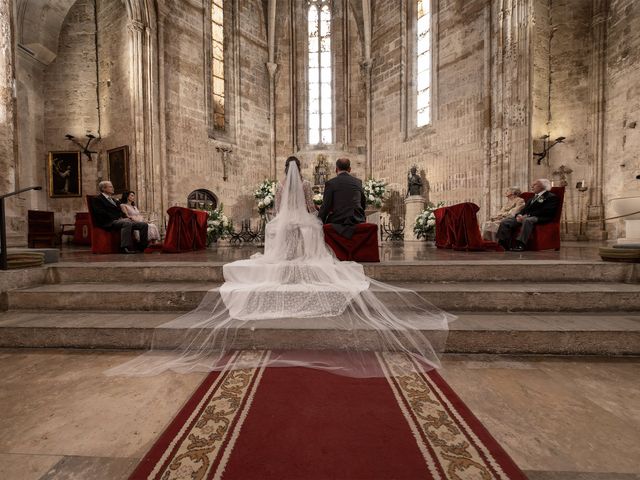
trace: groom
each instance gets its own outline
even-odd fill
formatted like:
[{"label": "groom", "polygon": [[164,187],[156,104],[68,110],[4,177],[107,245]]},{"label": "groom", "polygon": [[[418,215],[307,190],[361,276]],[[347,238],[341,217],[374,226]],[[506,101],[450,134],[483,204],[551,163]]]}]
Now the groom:
[{"label": "groom", "polygon": [[350,159],[341,159],[336,160],[336,177],[326,182],[324,191],[323,202],[318,214],[319,218],[326,224],[331,223],[338,234],[350,239],[353,235],[357,224],[366,222],[365,212],[366,200],[361,181],[350,174]]}]

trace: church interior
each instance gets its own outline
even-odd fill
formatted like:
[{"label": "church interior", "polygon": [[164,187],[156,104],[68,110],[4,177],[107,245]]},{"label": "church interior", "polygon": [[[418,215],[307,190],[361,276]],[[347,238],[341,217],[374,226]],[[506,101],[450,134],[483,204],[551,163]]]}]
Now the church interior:
[{"label": "church interior", "polygon": [[[0,478],[10,480],[91,479],[449,479],[640,480],[640,96],[640,2],[633,0],[0,0],[0,404]],[[105,376],[105,372],[158,343],[169,350],[177,345],[164,324],[197,307],[207,291],[224,283],[224,265],[264,251],[266,221],[273,219],[276,183],[285,181],[285,161],[295,154],[303,178],[311,183],[318,206],[339,159],[350,159],[351,174],[364,181],[373,257],[359,257],[350,249],[342,259],[359,261],[370,278],[412,291],[458,318],[450,324],[440,368],[413,376],[398,373],[402,359],[379,353],[382,378],[348,378],[313,369],[293,368],[159,374],[145,377]],[[232,362],[282,349],[341,350],[351,339],[321,320],[309,328],[277,319],[244,330]],[[533,226],[532,237],[515,250],[485,230],[514,194],[533,204],[543,201],[531,188],[541,178],[559,204],[550,223]],[[118,202],[132,192],[144,222],[156,225],[157,237],[136,237],[144,252],[129,255],[118,238],[97,226],[93,208],[108,181]],[[476,244],[458,228],[462,217]],[[465,206],[465,216],[452,220],[457,205]]]}]

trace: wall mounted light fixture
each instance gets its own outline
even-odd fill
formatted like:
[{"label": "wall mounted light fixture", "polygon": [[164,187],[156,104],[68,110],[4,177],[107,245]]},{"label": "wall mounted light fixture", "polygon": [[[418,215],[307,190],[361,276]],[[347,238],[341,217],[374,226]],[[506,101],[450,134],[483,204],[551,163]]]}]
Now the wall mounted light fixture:
[{"label": "wall mounted light fixture", "polygon": [[83,146],[78,140],[76,140],[74,136],[70,134],[66,134],[65,137],[69,140],[75,144],[80,148],[82,153],[87,156],[88,160],[91,161],[92,159],[91,155],[97,153],[96,151],[91,151],[88,149],[91,143],[96,137],[92,134],[87,134],[86,136],[88,139],[86,145]]},{"label": "wall mounted light fixture", "polygon": [[538,157],[537,162],[538,165],[541,165],[543,160],[547,157],[548,153],[553,147],[559,143],[563,143],[563,141],[567,138],[563,136],[557,137],[551,144],[549,140],[549,135],[545,135],[539,139],[543,141],[543,151],[538,153],[534,152],[534,156]]}]

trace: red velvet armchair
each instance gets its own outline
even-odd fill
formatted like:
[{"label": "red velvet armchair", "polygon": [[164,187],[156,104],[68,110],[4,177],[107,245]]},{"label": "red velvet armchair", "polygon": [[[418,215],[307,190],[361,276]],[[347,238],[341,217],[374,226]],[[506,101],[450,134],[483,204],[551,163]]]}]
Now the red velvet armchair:
[{"label": "red velvet armchair", "polygon": [[[536,225],[530,238],[526,246],[526,250],[538,251],[552,249],[559,250],[561,245],[560,238],[560,225],[565,189],[565,187],[552,187],[550,191],[558,197],[558,207],[554,219],[549,223],[541,225]],[[534,196],[534,192],[523,192],[521,195],[525,202]],[[519,229],[515,235],[519,234]]]},{"label": "red velvet armchair", "polygon": [[373,262],[380,262],[378,243],[378,226],[375,224],[366,223],[356,224],[356,230],[351,239],[346,238],[340,235],[336,232],[331,224],[325,224],[323,227],[326,243],[334,252],[337,258],[342,261]]},{"label": "red velvet armchair", "polygon": [[97,254],[105,254],[120,253],[120,230],[109,231],[95,226],[94,222],[92,206],[92,201],[95,196],[93,195],[86,195],[86,200],[89,216],[91,235],[91,241],[92,253]]}]

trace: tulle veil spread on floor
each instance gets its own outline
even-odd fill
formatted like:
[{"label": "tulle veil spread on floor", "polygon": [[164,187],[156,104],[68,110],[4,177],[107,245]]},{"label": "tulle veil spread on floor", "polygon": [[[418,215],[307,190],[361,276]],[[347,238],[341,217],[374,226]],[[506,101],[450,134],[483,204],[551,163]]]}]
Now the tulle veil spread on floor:
[{"label": "tulle veil spread on floor", "polygon": [[[252,258],[223,265],[224,284],[209,291],[196,309],[156,328],[150,350],[131,360],[107,371],[107,375],[154,375],[169,370],[182,373],[215,371],[228,368],[230,355],[237,349],[270,349],[266,367],[293,366],[315,368],[353,377],[383,376],[376,355],[386,352],[405,352],[419,369],[439,367],[438,353],[444,351],[449,321],[456,318],[431,304],[414,291],[374,280],[366,276],[362,264],[338,261],[325,244],[321,220],[306,209],[301,175],[295,162],[291,161],[283,187],[279,211],[265,227],[265,254],[256,254]],[[233,368],[259,367],[235,362]],[[255,356],[256,361],[265,362],[264,357]]]}]

